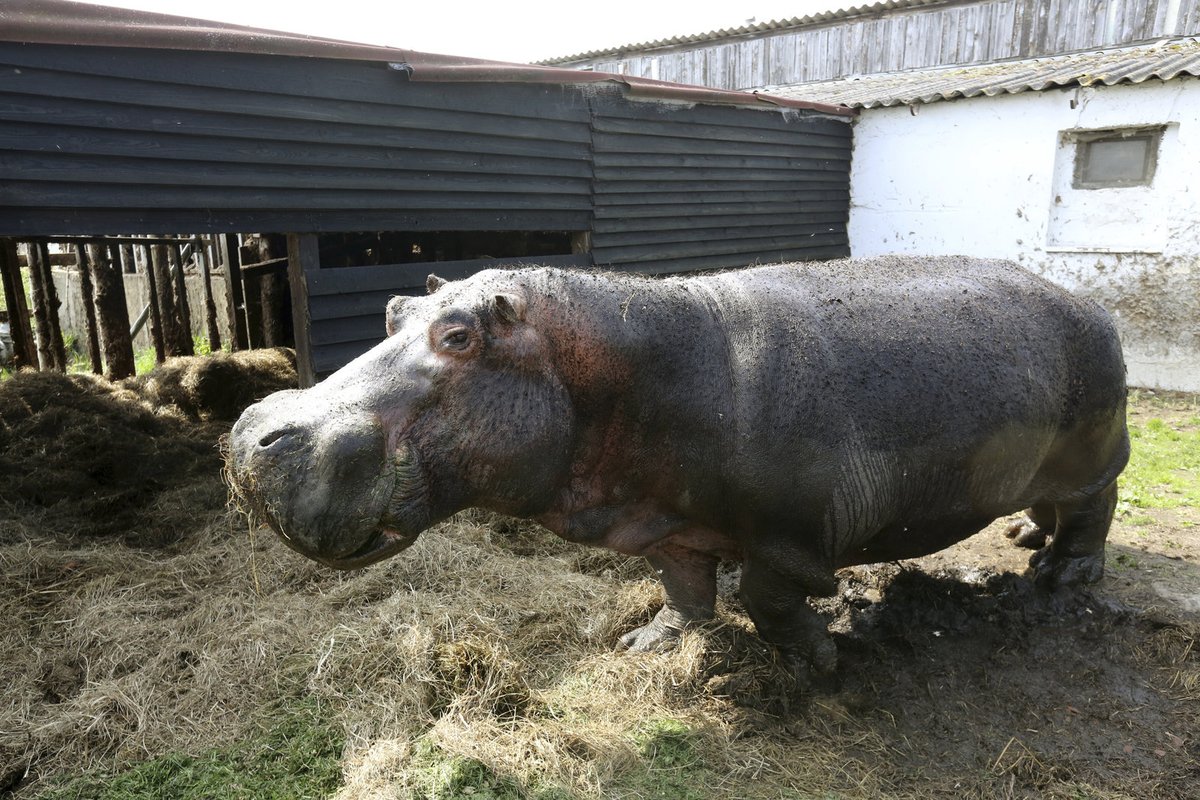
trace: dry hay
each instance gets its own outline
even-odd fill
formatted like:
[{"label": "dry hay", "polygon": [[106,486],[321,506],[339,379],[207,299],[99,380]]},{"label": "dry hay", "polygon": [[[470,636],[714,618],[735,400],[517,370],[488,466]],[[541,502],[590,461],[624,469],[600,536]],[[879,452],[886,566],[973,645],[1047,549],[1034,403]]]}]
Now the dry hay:
[{"label": "dry hay", "polygon": [[[28,521],[21,540],[0,540],[0,654],[8,685],[0,716],[0,787],[19,783],[18,797],[32,797],[51,780],[93,769],[119,770],[151,757],[240,741],[270,703],[301,693],[334,716],[346,735],[340,798],[459,796],[447,788],[446,764],[471,764],[513,796],[614,797],[1070,798],[1193,797],[1200,760],[1200,631],[1194,621],[1160,610],[1140,611],[1121,604],[1112,580],[1093,593],[1040,594],[1022,577],[988,568],[944,571],[891,565],[842,571],[839,596],[821,602],[841,650],[840,683],[798,695],[772,650],[759,641],[725,579],[718,623],[687,634],[676,652],[628,656],[612,651],[619,634],[650,619],[661,599],[657,581],[643,561],[564,543],[535,526],[473,512],[436,526],[398,557],[354,573],[337,573],[299,557],[268,532],[248,532],[243,519],[216,506],[193,509],[194,532],[171,548],[139,552],[121,541],[46,541]],[[163,425],[183,417],[150,413]]]},{"label": "dry hay", "polygon": [[[1157,798],[1189,797],[1200,723],[1193,703],[1200,666],[1194,624],[1148,617],[1089,596],[1036,598],[1025,580],[1009,574],[935,575],[892,567],[843,572],[842,595],[827,603],[843,655],[842,685],[799,697],[732,597],[722,598],[722,622],[687,635],[674,653],[625,656],[611,650],[619,633],[650,618],[660,598],[656,580],[641,563],[564,544],[543,531],[474,513],[429,530],[406,554],[355,573],[334,573],[294,554],[267,532],[248,534],[233,514],[174,553],[135,555],[107,543],[85,550],[25,546],[0,549],[4,613],[13,623],[0,640],[4,663],[13,665],[8,702],[0,718],[0,755],[10,772],[30,770],[29,797],[40,776],[74,774],[80,766],[118,768],[169,751],[194,752],[241,737],[271,699],[302,692],[335,714],[347,733],[341,798],[438,796],[434,765],[459,758],[525,796],[546,788],[576,797],[645,796],[649,782],[670,797],[699,779],[696,797],[777,797],[783,789],[804,796],[878,797],[1126,797],[1150,786]],[[659,764],[653,750],[676,746],[682,739],[688,764]]]},{"label": "dry hay", "polygon": [[173,407],[186,415],[200,419],[233,422],[247,406],[273,392],[287,388],[294,388],[297,383],[295,352],[289,348],[272,348],[229,353],[221,352],[202,357],[178,357],[169,359],[150,373],[125,380],[122,384],[136,393],[146,402],[158,408]]},{"label": "dry hay", "polygon": [[117,383],[95,376],[23,371],[0,383],[0,502],[9,509],[8,519],[0,525],[0,541],[14,541],[27,535],[81,537],[115,535],[147,545],[172,541],[221,509],[224,496],[215,441],[218,433],[239,407],[278,389],[295,385],[294,357],[277,350],[173,359],[145,376]]}]

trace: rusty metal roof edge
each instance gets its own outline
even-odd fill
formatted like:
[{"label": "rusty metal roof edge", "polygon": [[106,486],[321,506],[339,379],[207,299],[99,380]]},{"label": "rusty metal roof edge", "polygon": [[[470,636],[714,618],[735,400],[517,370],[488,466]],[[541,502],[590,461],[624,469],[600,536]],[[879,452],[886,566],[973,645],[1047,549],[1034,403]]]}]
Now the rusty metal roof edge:
[{"label": "rusty metal roof edge", "polygon": [[600,72],[588,72],[534,64],[520,64],[406,50],[169,15],[60,0],[6,0],[0,7],[0,42],[218,52],[384,62],[405,73],[409,80],[436,82],[527,82],[571,85],[605,83],[623,86],[634,96],[765,109],[769,107],[806,110],[842,117],[855,116],[859,111],[847,107],[756,93],[714,89]]},{"label": "rusty metal roof edge", "polygon": [[609,84],[625,88],[635,97],[764,108],[768,107],[798,109],[845,117],[855,116],[859,112],[846,106],[820,103],[776,96],[766,93],[717,89],[603,72],[587,72],[542,66],[482,61],[420,53],[409,53],[420,58],[405,63],[412,81],[447,82],[522,82],[578,85],[583,84]]}]

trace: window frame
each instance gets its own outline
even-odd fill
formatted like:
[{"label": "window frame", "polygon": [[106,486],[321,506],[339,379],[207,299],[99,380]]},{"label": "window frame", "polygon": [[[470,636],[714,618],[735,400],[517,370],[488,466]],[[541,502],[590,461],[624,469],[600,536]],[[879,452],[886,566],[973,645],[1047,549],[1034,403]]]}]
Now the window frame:
[{"label": "window frame", "polygon": [[[1153,126],[1136,126],[1072,132],[1068,135],[1074,147],[1073,161],[1072,188],[1086,190],[1113,188],[1128,188],[1152,185],[1156,173],[1158,157],[1165,125]],[[1130,140],[1136,138],[1146,138],[1147,144],[1141,178],[1131,179],[1087,180],[1084,176],[1090,157],[1090,145],[1098,142]]]}]

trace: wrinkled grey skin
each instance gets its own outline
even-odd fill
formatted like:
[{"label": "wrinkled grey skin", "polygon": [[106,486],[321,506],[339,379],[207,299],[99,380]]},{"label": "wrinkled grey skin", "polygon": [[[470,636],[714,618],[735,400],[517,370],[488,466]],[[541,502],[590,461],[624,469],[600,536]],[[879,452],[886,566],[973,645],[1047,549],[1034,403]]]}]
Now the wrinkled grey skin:
[{"label": "wrinkled grey skin", "polygon": [[780,265],[699,277],[659,279],[545,269],[489,271],[447,285],[431,277],[431,295],[388,304],[388,339],[311,390],[275,394],[247,410],[231,434],[230,471],[238,490],[296,550],[338,568],[356,568],[401,551],[426,527],[464,507],[479,506],[538,520],[566,539],[648,557],[662,577],[666,603],[653,621],[621,638],[634,651],[668,646],[685,626],[713,616],[716,565],[722,557],[742,561],[741,596],[757,630],[802,672],[833,670],[835,647],[805,597],[833,593],[837,567],[926,555],[976,533],[997,517],[1029,508],[1021,540],[1050,541],[1030,560],[1038,581],[1050,588],[1099,580],[1119,474],[1128,458],[1123,360],[1114,328],[1104,311],[1008,263],[961,258],[883,258],[870,260]]}]

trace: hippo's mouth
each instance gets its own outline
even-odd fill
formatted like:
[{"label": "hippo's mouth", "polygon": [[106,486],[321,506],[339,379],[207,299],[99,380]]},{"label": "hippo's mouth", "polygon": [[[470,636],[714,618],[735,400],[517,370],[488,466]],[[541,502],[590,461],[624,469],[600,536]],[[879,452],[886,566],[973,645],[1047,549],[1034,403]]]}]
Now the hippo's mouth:
[{"label": "hippo's mouth", "polygon": [[357,569],[385,559],[411,546],[429,523],[424,501],[424,485],[415,448],[408,441],[400,441],[391,460],[392,476],[391,494],[377,531],[358,549],[347,555],[330,556],[320,555],[314,556],[323,563],[339,570]]},{"label": "hippo's mouth", "polygon": [[339,570],[348,570],[362,568],[395,555],[413,544],[419,536],[419,532],[407,534],[391,529],[383,528],[360,548],[347,556],[335,558],[316,556],[317,560],[326,565]]}]

